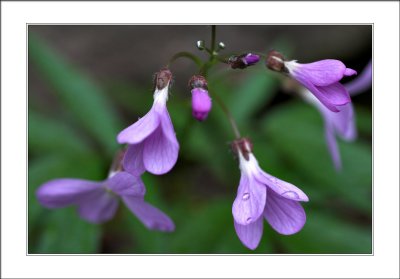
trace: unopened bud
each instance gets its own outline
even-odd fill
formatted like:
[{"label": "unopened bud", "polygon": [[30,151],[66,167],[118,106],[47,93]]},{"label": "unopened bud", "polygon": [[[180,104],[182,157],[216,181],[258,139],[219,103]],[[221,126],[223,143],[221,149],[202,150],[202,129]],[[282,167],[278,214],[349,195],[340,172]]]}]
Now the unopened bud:
[{"label": "unopened bud", "polygon": [[255,64],[260,60],[260,56],[255,54],[250,53],[246,53],[238,56],[231,56],[228,61],[228,64],[232,67],[230,68],[235,69],[237,68],[242,69],[246,68]]},{"label": "unopened bud", "polygon": [[191,89],[192,97],[192,113],[195,118],[199,121],[203,121],[207,118],[208,114],[211,109],[212,105],[211,99],[208,94],[208,88],[206,79],[200,75],[196,75],[191,78],[189,82],[189,86],[192,90]]},{"label": "unopened bud", "polygon": [[226,46],[225,45],[223,42],[219,42],[218,47],[218,49],[225,49]]},{"label": "unopened bud", "polygon": [[205,42],[202,40],[200,40],[196,42],[196,45],[199,50],[204,50],[205,48]]},{"label": "unopened bud", "polygon": [[155,74],[154,82],[156,87],[156,88],[160,90],[164,88],[169,85],[172,79],[172,74],[170,70],[166,68],[164,68]]},{"label": "unopened bud", "polygon": [[280,72],[285,71],[285,68],[284,63],[285,59],[283,55],[280,53],[274,50],[272,50],[267,54],[266,65],[271,70]]}]

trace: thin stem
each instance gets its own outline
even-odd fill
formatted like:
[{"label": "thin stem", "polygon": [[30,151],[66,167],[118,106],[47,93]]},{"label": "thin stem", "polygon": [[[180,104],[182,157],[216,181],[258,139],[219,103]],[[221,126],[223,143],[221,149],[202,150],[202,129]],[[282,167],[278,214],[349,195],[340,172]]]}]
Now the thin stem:
[{"label": "thin stem", "polygon": [[216,25],[212,25],[211,28],[212,28],[211,35],[211,53],[212,53],[210,58],[210,62],[211,61],[215,54],[214,55],[216,40]]},{"label": "thin stem", "polygon": [[169,61],[167,65],[168,68],[173,62],[174,62],[178,59],[183,57],[191,60],[199,67],[203,66],[202,65],[202,61],[195,55],[189,52],[184,51],[176,53],[173,57],[172,55],[172,57]]},{"label": "thin stem", "polygon": [[212,25],[211,28],[211,43],[210,48],[205,48],[206,50],[209,54],[209,60],[203,64],[199,71],[201,75],[207,77],[208,71],[215,63],[216,51],[215,53],[216,45],[216,25]]},{"label": "thin stem", "polygon": [[236,139],[240,139],[241,137],[237,124],[233,117],[231,113],[221,98],[216,94],[212,94],[213,99],[215,99],[228,119],[230,123],[234,133]]},{"label": "thin stem", "polygon": [[[212,28],[211,33],[211,45],[209,51],[207,48],[207,52],[210,54],[209,61],[205,63],[204,63],[200,70],[200,73],[206,77],[209,69],[210,68],[214,65],[216,61],[215,62],[216,58],[219,62],[223,62],[226,63],[226,61],[217,57],[216,48],[216,25],[212,25],[211,28]],[[216,94],[212,94],[212,96],[217,102],[228,119],[233,130],[236,139],[240,139],[241,137],[237,124],[233,117],[231,113],[221,98]]]}]

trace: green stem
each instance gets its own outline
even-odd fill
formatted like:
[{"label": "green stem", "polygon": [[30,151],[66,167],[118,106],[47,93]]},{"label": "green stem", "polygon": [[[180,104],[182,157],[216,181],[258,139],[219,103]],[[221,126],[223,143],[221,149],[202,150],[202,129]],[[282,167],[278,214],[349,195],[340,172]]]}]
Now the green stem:
[{"label": "green stem", "polygon": [[169,61],[167,65],[168,68],[173,62],[174,62],[178,59],[183,57],[191,60],[199,67],[203,66],[202,65],[202,62],[200,58],[199,58],[195,55],[189,52],[184,51],[176,53],[173,57],[172,55],[172,57]]},{"label": "green stem", "polygon": [[212,28],[211,37],[211,52],[210,61],[212,60],[215,55],[215,51],[216,37],[216,25],[212,25],[211,28]]},{"label": "green stem", "polygon": [[228,119],[232,128],[233,131],[236,138],[236,139],[240,139],[241,137],[240,132],[238,128],[237,124],[233,117],[231,113],[221,98],[216,94],[211,94],[211,92],[209,92],[212,96],[215,101],[216,99],[216,101],[221,108],[224,113]]}]

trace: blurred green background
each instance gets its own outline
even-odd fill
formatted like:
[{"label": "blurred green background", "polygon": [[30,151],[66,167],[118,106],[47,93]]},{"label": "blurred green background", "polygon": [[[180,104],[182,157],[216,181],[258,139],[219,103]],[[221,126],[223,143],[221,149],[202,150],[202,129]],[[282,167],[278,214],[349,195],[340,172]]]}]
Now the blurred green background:
[{"label": "blurred green background", "polygon": [[[243,135],[252,138],[254,145],[254,153],[263,169],[270,174],[297,185],[309,196],[310,202],[303,204],[307,214],[307,222],[302,231],[292,236],[281,236],[264,223],[264,236],[256,251],[245,249],[234,232],[231,207],[236,195],[240,172],[229,146],[233,136],[227,120],[216,102],[206,122],[200,123],[191,117],[190,92],[186,86],[190,76],[198,72],[191,61],[180,59],[171,67],[175,80],[168,106],[181,147],[178,163],[170,173],[160,176],[146,174],[142,177],[148,190],[146,199],[169,215],[177,225],[174,234],[149,231],[122,204],[113,220],[102,225],[92,225],[80,219],[74,208],[49,210],[40,206],[35,197],[35,190],[43,183],[53,178],[68,177],[96,180],[105,180],[114,152],[119,148],[116,142],[116,134],[148,111],[152,103],[152,74],[164,66],[173,54],[180,51],[191,51],[203,58],[207,57],[195,48],[195,42],[201,38],[209,42],[210,30],[209,26],[58,26],[30,25],[29,30],[28,99],[29,118],[28,253],[326,253],[372,253],[372,96],[371,89],[353,99],[359,136],[354,143],[339,141],[343,164],[342,172],[335,172],[325,142],[322,118],[317,110],[296,97],[285,93],[281,88],[280,76],[266,69],[263,63],[243,71],[227,69],[223,64],[209,74],[209,90],[224,99],[238,122]],[[272,48],[282,51],[289,58],[305,63],[328,58],[340,59],[348,66],[360,72],[372,57],[372,31],[371,26],[217,26],[217,42],[222,41],[228,46],[221,54],[245,51],[265,52]]]}]

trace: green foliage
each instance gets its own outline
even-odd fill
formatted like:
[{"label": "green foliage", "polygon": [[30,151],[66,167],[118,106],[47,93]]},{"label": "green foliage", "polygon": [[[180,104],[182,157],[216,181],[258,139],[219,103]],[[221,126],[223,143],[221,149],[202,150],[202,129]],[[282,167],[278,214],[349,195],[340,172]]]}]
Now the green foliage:
[{"label": "green foliage", "polygon": [[53,50],[44,44],[39,38],[32,34],[29,34],[29,58],[34,64],[43,78],[54,88],[53,92],[64,105],[64,109],[71,113],[75,125],[81,127],[99,141],[108,152],[114,151],[116,146],[115,137],[119,127],[119,122],[113,109],[109,102],[105,97],[100,87],[93,82],[90,78],[86,77],[74,68],[63,59]]},{"label": "green foliage", "polygon": [[100,180],[99,175],[102,171],[102,166],[97,162],[98,158],[94,156],[66,155],[64,154],[59,156],[55,155],[42,158],[29,163],[28,182],[28,226],[29,232],[28,245],[29,253],[96,253],[98,249],[101,230],[98,226],[91,225],[79,219],[78,215],[73,208],[68,208],[56,210],[49,210],[44,208],[37,202],[35,193],[38,187],[43,183],[52,179],[64,177],[75,177],[86,179]]},{"label": "green foliage", "polygon": [[[57,97],[62,113],[54,115],[29,107],[29,148],[28,197],[29,253],[290,253],[371,253],[371,189],[372,181],[371,134],[371,111],[367,108],[355,105],[360,139],[350,143],[339,141],[344,170],[336,173],[326,146],[321,115],[312,107],[299,101],[284,102],[268,106],[275,98],[279,83],[264,67],[254,67],[244,71],[227,71],[215,78],[210,77],[209,86],[212,96],[216,94],[226,101],[243,134],[253,139],[255,156],[264,170],[303,189],[311,200],[304,205],[307,213],[307,223],[301,232],[292,236],[280,236],[264,221],[264,235],[258,248],[254,251],[247,250],[237,238],[233,225],[231,206],[236,194],[240,173],[237,163],[228,147],[233,135],[228,121],[214,98],[212,110],[206,122],[198,122],[192,118],[189,99],[178,99],[179,94],[173,94],[167,104],[181,146],[179,160],[172,172],[162,176],[147,174],[143,176],[147,191],[146,200],[167,213],[176,223],[175,233],[150,232],[122,203],[114,219],[102,226],[90,224],[80,219],[74,208],[51,210],[40,207],[34,193],[41,184],[54,178],[71,177],[102,181],[106,176],[113,152],[117,147],[115,138],[120,129],[131,123],[133,119],[120,120],[116,113],[116,107],[142,117],[152,105],[151,83],[140,86],[114,81],[104,81],[99,85],[58,54],[37,37],[29,34],[29,58],[42,79],[51,86],[51,93]],[[109,90],[110,101],[102,88]]]}]

